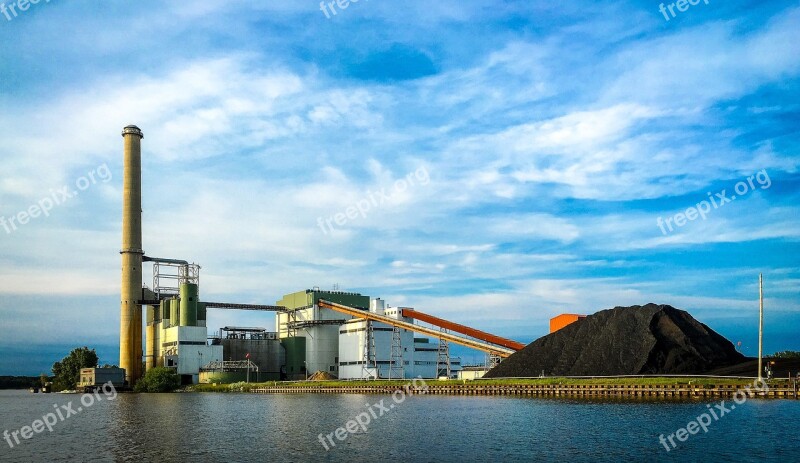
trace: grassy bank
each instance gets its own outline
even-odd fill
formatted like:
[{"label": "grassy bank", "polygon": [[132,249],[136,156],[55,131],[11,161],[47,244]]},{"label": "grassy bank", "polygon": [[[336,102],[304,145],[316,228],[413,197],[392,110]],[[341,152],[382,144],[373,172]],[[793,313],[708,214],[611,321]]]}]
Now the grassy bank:
[{"label": "grassy bank", "polygon": [[[637,386],[687,385],[708,386],[742,386],[752,384],[753,380],[734,378],[678,377],[643,377],[603,378],[574,378],[553,377],[549,378],[515,379],[457,380],[442,381],[430,379],[424,382],[430,387],[467,384],[474,386],[542,385],[604,385]],[[187,387],[186,391],[199,392],[248,392],[252,389],[266,387],[325,387],[392,386],[401,387],[409,384],[411,380],[397,381],[380,380],[382,381],[312,381],[286,382],[274,381],[258,383],[214,384],[200,384]],[[416,384],[421,385],[418,379]]]}]

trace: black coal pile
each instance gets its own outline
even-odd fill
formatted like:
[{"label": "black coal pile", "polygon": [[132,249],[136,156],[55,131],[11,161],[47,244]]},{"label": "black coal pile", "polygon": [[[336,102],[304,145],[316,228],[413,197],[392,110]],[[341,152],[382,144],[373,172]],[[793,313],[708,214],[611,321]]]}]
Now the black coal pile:
[{"label": "black coal pile", "polygon": [[654,374],[699,374],[741,362],[745,359],[728,340],[694,318],[687,312],[670,306],[651,304],[642,306],[620,307],[598,312],[537,340],[511,356],[487,373],[486,377],[537,377],[543,373],[549,376],[588,376]]}]

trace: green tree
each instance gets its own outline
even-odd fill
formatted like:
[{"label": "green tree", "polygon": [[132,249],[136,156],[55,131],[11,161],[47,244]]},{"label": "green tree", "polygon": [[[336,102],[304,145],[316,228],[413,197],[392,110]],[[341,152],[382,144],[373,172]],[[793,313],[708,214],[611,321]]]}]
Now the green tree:
[{"label": "green tree", "polygon": [[94,349],[90,349],[86,346],[73,349],[70,354],[58,362],[55,362],[52,368],[54,376],[54,386],[55,390],[71,390],[76,388],[80,375],[81,368],[93,368],[97,366],[98,362],[98,357]]},{"label": "green tree", "polygon": [[771,357],[775,358],[788,359],[793,359],[800,358],[800,352],[796,351],[782,351],[781,352],[777,352]]},{"label": "green tree", "polygon": [[136,384],[134,390],[137,392],[149,392],[153,393],[166,392],[171,392],[179,388],[181,384],[180,376],[177,375],[173,369],[164,367],[156,367],[147,371],[145,375]]}]

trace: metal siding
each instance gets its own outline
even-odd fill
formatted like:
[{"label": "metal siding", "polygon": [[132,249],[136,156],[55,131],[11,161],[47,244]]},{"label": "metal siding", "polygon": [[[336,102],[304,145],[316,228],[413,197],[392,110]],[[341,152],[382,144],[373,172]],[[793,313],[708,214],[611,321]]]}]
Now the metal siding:
[{"label": "metal siding", "polygon": [[306,337],[296,337],[284,338],[281,342],[285,349],[286,353],[286,369],[287,379],[296,379],[298,376],[305,377],[304,365],[306,350]]}]

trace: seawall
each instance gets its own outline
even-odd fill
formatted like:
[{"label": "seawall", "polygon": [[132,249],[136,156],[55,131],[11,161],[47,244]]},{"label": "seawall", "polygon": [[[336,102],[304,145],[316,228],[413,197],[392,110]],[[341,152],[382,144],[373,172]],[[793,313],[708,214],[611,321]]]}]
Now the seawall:
[{"label": "seawall", "polygon": [[694,385],[686,384],[664,385],[599,385],[595,384],[579,385],[495,385],[469,384],[447,384],[443,385],[429,384],[424,392],[415,390],[409,386],[323,386],[270,386],[254,388],[250,392],[264,394],[310,393],[323,394],[390,394],[398,390],[412,391],[412,394],[455,395],[486,395],[548,397],[586,397],[631,398],[647,397],[656,398],[730,398],[739,393],[751,398],[798,399],[798,387],[796,382],[770,384],[767,391],[758,390],[750,384],[734,385]]}]

